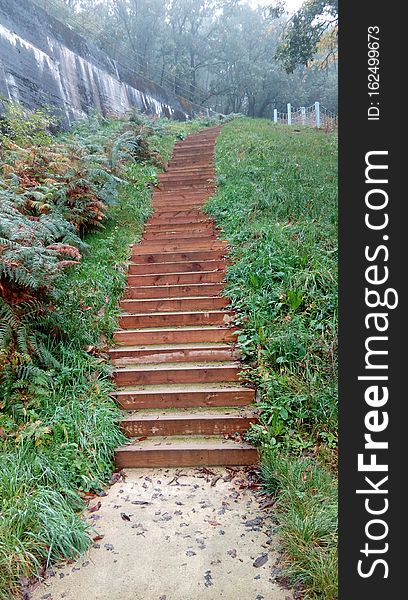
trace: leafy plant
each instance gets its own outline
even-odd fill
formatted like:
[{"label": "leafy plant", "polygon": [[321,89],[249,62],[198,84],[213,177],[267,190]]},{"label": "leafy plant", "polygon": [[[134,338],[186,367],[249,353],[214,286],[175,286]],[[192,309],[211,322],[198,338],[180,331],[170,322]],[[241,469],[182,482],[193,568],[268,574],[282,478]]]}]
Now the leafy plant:
[{"label": "leafy plant", "polygon": [[305,129],[299,134],[286,127],[259,120],[236,119],[223,128],[217,142],[216,155],[218,191],[206,206],[206,211],[215,218],[229,244],[231,264],[228,270],[226,290],[241,330],[237,340],[246,364],[246,377],[257,385],[261,412],[259,423],[250,428],[246,438],[260,446],[263,456],[262,466],[266,489],[275,497],[279,513],[282,542],[287,558],[287,572],[294,582],[302,585],[306,597],[315,600],[333,600],[337,597],[336,544],[336,480],[335,476],[337,432],[337,262],[337,204],[337,135]]}]

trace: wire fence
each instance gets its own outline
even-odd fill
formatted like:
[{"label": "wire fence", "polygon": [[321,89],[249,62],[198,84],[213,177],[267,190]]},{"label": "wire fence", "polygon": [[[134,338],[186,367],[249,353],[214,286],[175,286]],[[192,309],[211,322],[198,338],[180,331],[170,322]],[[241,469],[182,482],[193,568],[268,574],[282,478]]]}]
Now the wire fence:
[{"label": "wire fence", "polygon": [[274,122],[282,124],[291,125],[312,126],[329,130],[338,128],[338,115],[334,112],[327,109],[318,102],[316,102],[312,105],[307,107],[301,107],[294,110],[289,102],[287,105],[287,112],[280,112],[275,109],[273,118]]}]

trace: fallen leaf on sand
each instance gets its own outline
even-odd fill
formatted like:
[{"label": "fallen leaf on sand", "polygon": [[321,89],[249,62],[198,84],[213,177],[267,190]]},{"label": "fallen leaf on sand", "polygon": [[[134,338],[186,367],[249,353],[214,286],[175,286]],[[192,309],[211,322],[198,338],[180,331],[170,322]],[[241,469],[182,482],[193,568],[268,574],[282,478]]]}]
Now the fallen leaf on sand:
[{"label": "fallen leaf on sand", "polygon": [[91,513],[98,511],[101,507],[101,502],[99,502],[93,506],[89,508],[88,507],[88,512],[92,512]]}]

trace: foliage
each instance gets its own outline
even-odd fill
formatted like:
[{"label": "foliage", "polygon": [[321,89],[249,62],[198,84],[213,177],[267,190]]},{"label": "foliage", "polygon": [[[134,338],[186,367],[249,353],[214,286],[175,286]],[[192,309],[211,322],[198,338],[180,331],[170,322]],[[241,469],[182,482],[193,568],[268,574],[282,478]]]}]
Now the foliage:
[{"label": "foliage", "polygon": [[[334,66],[323,72],[316,68],[300,68],[306,62],[297,60],[299,67],[288,74],[275,56],[279,46],[293,45],[300,35],[293,27],[293,22],[282,8],[273,11],[236,0],[174,0],[164,3],[160,0],[77,0],[74,11],[68,9],[69,0],[36,0],[44,7],[88,37],[94,38],[102,49],[134,72],[193,102],[197,112],[203,104],[223,114],[241,112],[250,116],[272,116],[274,107],[283,112],[288,101],[294,106],[307,106],[318,100],[330,110],[337,109],[337,75]],[[311,30],[316,36],[323,26],[313,18],[317,11],[313,6],[330,3],[313,0],[307,12],[308,26],[300,29],[308,44],[312,44],[303,29]],[[328,42],[328,34],[338,31],[331,26],[321,40]],[[319,53],[326,56],[324,49],[319,47]],[[303,17],[297,21],[303,25]]]},{"label": "foliage", "polygon": [[338,579],[337,548],[338,536],[337,513],[337,481],[325,467],[308,458],[289,458],[270,451],[263,456],[262,473],[265,491],[273,496],[276,500],[275,508],[279,516],[279,532],[286,553],[284,575],[305,588],[304,600],[336,600],[338,596]]},{"label": "foliage", "polygon": [[278,48],[277,55],[287,73],[292,73],[300,65],[307,66],[316,56],[321,66],[326,66],[337,59],[338,11],[338,0],[306,0],[302,6],[291,18],[284,33],[283,40]]},{"label": "foliage", "polygon": [[[275,480],[282,483],[272,490],[277,496],[282,512],[281,526],[284,547],[291,560],[290,573],[310,591],[310,598],[334,600],[336,591],[334,532],[335,509],[333,468],[336,462],[337,428],[337,259],[337,139],[336,134],[305,128],[299,130],[260,120],[238,119],[223,127],[216,146],[217,192],[206,206],[206,211],[215,218],[230,246],[231,265],[228,270],[226,291],[240,327],[238,343],[245,360],[244,376],[256,383],[259,391],[260,422],[249,431],[248,439],[260,445],[264,456],[264,472],[269,489]],[[317,491],[316,500],[309,497],[301,476],[302,471],[310,472]],[[326,506],[321,501],[331,484],[330,501]]]},{"label": "foliage", "polygon": [[[47,564],[61,558],[72,558],[84,552],[92,541],[88,526],[81,520],[84,492],[98,492],[112,474],[114,449],[125,440],[119,428],[120,412],[110,396],[113,388],[106,350],[117,324],[118,302],[125,285],[125,264],[128,259],[129,245],[140,237],[144,222],[150,213],[150,193],[157,176],[157,166],[168,160],[176,138],[203,127],[202,122],[184,123],[147,120],[142,123],[106,120],[95,114],[46,146],[17,145],[9,140],[3,148],[0,223],[0,341],[0,501],[2,508],[0,519],[0,598],[8,600],[16,594],[23,579],[41,575]],[[68,192],[75,185],[92,189],[103,204],[103,227],[93,227],[91,215],[80,222],[77,215],[84,215],[81,195],[70,196]],[[54,193],[46,198],[34,195],[42,185],[52,188]],[[108,194],[105,186],[114,182]]]},{"label": "foliage", "polygon": [[300,132],[265,121],[237,120],[223,128],[217,144],[218,193],[207,205],[208,212],[215,217],[230,245],[233,265],[229,269],[227,291],[242,326],[238,341],[251,367],[250,375],[262,390],[263,431],[267,432],[264,443],[296,447],[321,442],[321,432],[335,434],[337,427],[336,389],[337,305],[336,255],[337,251],[337,209],[336,136],[305,128]]},{"label": "foliage", "polygon": [[9,102],[3,99],[0,99],[3,106],[2,115],[2,131],[0,135],[0,143],[2,137],[11,140],[17,145],[23,147],[34,145],[40,146],[47,145],[51,142],[50,128],[57,124],[56,119],[44,108],[38,109],[34,111],[30,111],[22,106],[21,104]]}]

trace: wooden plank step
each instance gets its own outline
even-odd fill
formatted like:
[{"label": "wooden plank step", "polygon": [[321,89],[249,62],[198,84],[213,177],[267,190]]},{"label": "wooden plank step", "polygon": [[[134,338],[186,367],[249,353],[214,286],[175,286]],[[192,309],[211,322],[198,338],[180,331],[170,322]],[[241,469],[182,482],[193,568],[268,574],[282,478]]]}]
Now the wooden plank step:
[{"label": "wooden plank step", "polygon": [[143,263],[161,263],[190,262],[197,264],[206,261],[220,261],[227,254],[227,248],[222,249],[212,250],[190,250],[175,252],[155,252],[137,253],[132,251],[132,261],[129,266],[129,273],[134,274],[132,267],[132,265],[139,265]]},{"label": "wooden plank step", "polygon": [[[160,190],[169,190],[176,191],[180,188],[187,184],[191,188],[195,190],[205,190],[209,187],[213,186],[213,180],[204,177],[202,178],[189,179],[183,178],[175,178],[170,179],[170,178],[163,179],[159,181]],[[188,201],[200,199],[197,194],[197,197],[193,197],[177,200],[177,203],[187,202]],[[160,198],[156,197],[152,199],[152,203],[153,207],[158,201],[165,201],[165,198]]]},{"label": "wooden plank step", "polygon": [[189,198],[180,198],[176,196],[172,197],[159,197],[153,198],[151,202],[153,209],[158,209],[161,211],[165,209],[169,209],[173,212],[176,210],[192,208],[200,209],[204,205],[207,200],[208,196],[207,194],[199,194],[201,195],[196,195]]},{"label": "wooden plank step", "polygon": [[188,188],[187,189],[201,190],[205,190],[208,197],[215,189],[215,182],[207,182],[187,183],[183,180],[179,182],[169,181],[163,181],[159,183],[159,189],[162,191],[177,191],[185,190],[187,184]]},{"label": "wooden plank step", "polygon": [[177,238],[173,240],[148,239],[143,241],[132,249],[132,260],[137,259],[140,255],[147,254],[156,254],[160,252],[163,254],[167,254],[171,252],[191,252],[226,251],[228,248],[227,244],[217,238],[200,238],[196,239],[192,238]]},{"label": "wooden plank step", "polygon": [[155,188],[152,198],[153,200],[159,197],[162,198],[175,199],[179,198],[180,199],[187,199],[196,196],[200,196],[204,197],[205,193],[201,190],[196,190],[189,188],[191,187],[186,186],[184,190],[179,190],[175,191],[169,190],[170,191],[165,191]]},{"label": "wooden plank step", "polygon": [[173,234],[184,235],[184,237],[191,237],[196,234],[208,235],[215,232],[219,232],[219,229],[211,222],[197,222],[177,223],[173,224],[170,220],[166,223],[161,220],[155,222],[146,224],[144,234],[146,236],[159,235],[172,233]]},{"label": "wooden plank step", "polygon": [[161,344],[208,342],[232,342],[236,340],[236,335],[237,329],[232,327],[218,326],[204,326],[200,327],[164,328],[147,328],[131,330],[119,330],[114,333],[114,340],[118,345]]},{"label": "wooden plank step", "polygon": [[233,315],[231,312],[219,310],[217,311],[202,311],[180,312],[153,312],[134,314],[122,314],[119,318],[119,326],[123,329],[135,329],[143,327],[151,328],[152,327],[169,327],[188,326],[211,325],[220,325],[232,323]]},{"label": "wooden plank step", "polygon": [[201,297],[174,298],[170,299],[166,298],[150,299],[137,299],[121,300],[120,307],[127,313],[132,314],[144,312],[144,313],[157,312],[171,312],[201,310],[219,310],[228,306],[229,302],[228,298],[217,296],[212,296],[208,297],[205,296]]},{"label": "wooden plank step", "polygon": [[150,286],[146,286],[128,287],[125,289],[124,296],[126,299],[147,298],[145,299],[162,298],[178,298],[192,296],[217,296],[222,292],[224,285],[223,283],[201,283],[199,284],[176,285]]},{"label": "wooden plank step", "polygon": [[208,159],[207,161],[204,159],[212,158],[214,153],[212,144],[208,144],[201,147],[201,144],[196,143],[193,145],[187,145],[185,146],[180,144],[178,147],[177,144],[174,148],[173,155],[175,157],[184,156],[189,157],[194,156],[198,156],[202,157],[204,164],[208,164]]},{"label": "wooden plank step", "polygon": [[112,362],[116,365],[143,363],[188,362],[197,362],[201,361],[214,362],[218,362],[235,360],[239,357],[239,352],[234,346],[225,344],[174,344],[170,345],[142,346],[128,346],[113,348],[108,351]]},{"label": "wooden plank step", "polygon": [[213,251],[225,249],[229,246],[226,241],[217,239],[205,240],[196,240],[188,238],[187,239],[167,240],[162,242],[150,240],[143,241],[138,245],[133,247],[132,252],[132,257],[138,257],[139,255],[155,253],[159,252],[166,253],[186,251]]},{"label": "wooden plank step", "polygon": [[121,408],[127,410],[159,408],[189,408],[212,407],[246,406],[251,404],[255,397],[255,390],[249,387],[230,384],[222,385],[208,383],[206,384],[193,384],[180,386],[172,385],[140,386],[136,388],[128,387],[118,390],[112,394]]},{"label": "wooden plank step", "polygon": [[158,233],[164,231],[198,231],[211,230],[215,229],[215,223],[210,219],[201,218],[201,220],[197,217],[184,222],[183,221],[172,223],[174,222],[163,222],[163,220],[150,218],[145,227],[145,232],[150,233],[154,232]]},{"label": "wooden plank step", "polygon": [[186,183],[190,183],[196,180],[204,179],[213,181],[215,177],[214,169],[210,169],[206,168],[202,165],[194,165],[191,164],[180,167],[171,169],[163,173],[159,173],[158,179],[160,182],[163,181],[177,179],[185,181]]},{"label": "wooden plank step", "polygon": [[183,272],[215,271],[220,270],[222,273],[228,265],[227,261],[222,259],[196,260],[186,260],[159,262],[149,262],[141,264],[130,263],[128,269],[129,275],[152,274],[159,274]]},{"label": "wooden plank step", "polygon": [[194,164],[187,164],[180,167],[172,167],[171,169],[167,169],[164,173],[170,174],[170,173],[174,174],[185,175],[209,175],[214,177],[215,173],[214,168],[206,165]]},{"label": "wooden plank step", "polygon": [[239,466],[257,464],[258,454],[256,449],[248,444],[235,442],[231,440],[208,438],[200,439],[188,437],[184,439],[178,438],[160,438],[154,437],[142,441],[119,447],[116,452],[115,459],[116,465],[120,468],[143,467],[164,467],[211,466],[222,465]]},{"label": "wooden plank step", "polygon": [[201,226],[207,226],[210,228],[216,226],[210,221],[212,220],[207,221],[204,215],[194,210],[193,211],[189,210],[183,211],[158,212],[154,212],[150,220],[146,225],[146,231],[151,229],[161,229],[162,227],[167,228],[170,222],[174,226],[180,225],[181,226],[186,226],[193,225],[193,223],[197,223]]},{"label": "wooden plank step", "polygon": [[[199,205],[191,207],[186,206],[182,207],[174,207],[174,203],[170,199],[169,206],[165,207],[154,208],[152,218],[158,223],[162,222],[171,223],[183,222],[183,220],[190,218],[200,220],[206,217],[202,210],[202,205]],[[204,205],[205,200],[203,200]]]},{"label": "wooden plank step", "polygon": [[216,363],[170,363],[154,365],[140,365],[136,366],[132,365],[119,368],[114,371],[113,376],[117,385],[122,386],[156,384],[160,384],[167,383],[171,384],[221,382],[230,382],[239,381],[242,368],[239,363],[231,362],[225,362],[220,364]]},{"label": "wooden plank step", "polygon": [[247,410],[237,409],[231,409],[224,412],[217,410],[212,412],[192,411],[177,412],[173,411],[167,412],[162,411],[146,413],[126,414],[122,420],[121,427],[126,436],[130,437],[147,436],[162,436],[209,435],[221,435],[239,433],[244,434],[252,423],[256,423],[257,417]]},{"label": "wooden plank step", "polygon": [[168,222],[171,222],[175,212],[181,213],[186,213],[192,211],[201,211],[206,201],[207,195],[206,198],[202,199],[193,200],[188,202],[184,202],[180,203],[175,200],[170,200],[163,202],[159,203],[153,203],[152,205],[154,212],[153,214],[159,218],[168,220]]},{"label": "wooden plank step", "polygon": [[201,229],[189,229],[175,231],[169,230],[154,231],[146,230],[143,238],[146,243],[149,241],[158,243],[162,241],[164,246],[169,240],[200,240],[200,242],[210,242],[218,237],[219,233],[214,229],[207,228]]},{"label": "wooden plank step", "polygon": [[199,166],[204,164],[201,156],[197,154],[193,156],[184,155],[178,152],[177,155],[175,154],[168,163],[168,170],[179,167]]},{"label": "wooden plank step", "polygon": [[203,283],[219,283],[224,281],[225,277],[225,272],[219,270],[217,271],[192,271],[188,272],[153,274],[133,275],[129,275],[127,280],[128,286],[147,285],[161,285],[176,284],[181,285]]}]

